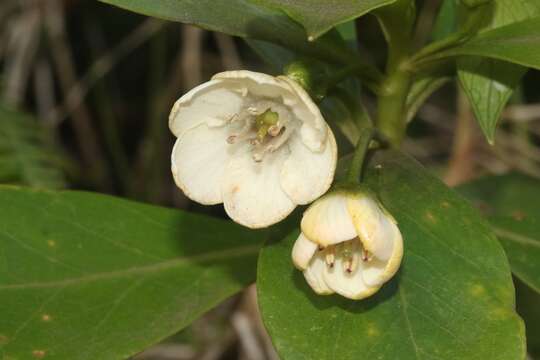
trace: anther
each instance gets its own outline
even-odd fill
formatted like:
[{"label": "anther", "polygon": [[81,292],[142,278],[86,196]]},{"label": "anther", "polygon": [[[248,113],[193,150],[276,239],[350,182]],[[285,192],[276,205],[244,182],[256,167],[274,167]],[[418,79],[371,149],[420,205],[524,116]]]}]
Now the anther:
[{"label": "anther", "polygon": [[372,255],[367,251],[369,250],[363,249],[362,250],[362,260],[365,262],[370,261],[372,259]]},{"label": "anther", "polygon": [[332,247],[328,249],[326,255],[325,254],[325,259],[327,266],[331,268],[334,266],[335,258],[335,251],[333,247]]}]

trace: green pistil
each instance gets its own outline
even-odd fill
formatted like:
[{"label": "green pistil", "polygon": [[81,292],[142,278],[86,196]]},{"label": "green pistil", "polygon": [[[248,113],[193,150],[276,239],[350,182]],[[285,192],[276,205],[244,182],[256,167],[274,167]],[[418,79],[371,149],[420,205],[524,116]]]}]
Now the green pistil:
[{"label": "green pistil", "polygon": [[269,109],[263,113],[257,116],[255,120],[257,131],[257,137],[261,142],[266,136],[270,128],[278,123],[279,117],[277,113],[272,111]]}]

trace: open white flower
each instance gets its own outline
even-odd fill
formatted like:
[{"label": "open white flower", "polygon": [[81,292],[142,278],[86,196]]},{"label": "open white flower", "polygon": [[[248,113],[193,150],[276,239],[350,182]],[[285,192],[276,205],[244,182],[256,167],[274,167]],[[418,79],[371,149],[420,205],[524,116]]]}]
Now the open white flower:
[{"label": "open white flower", "polygon": [[230,71],[217,74],[211,80],[191,90],[176,102],[169,117],[169,127],[177,138],[172,155],[172,172],[176,183],[190,199],[206,205],[224,203],[225,210],[234,221],[251,228],[265,227],[280,221],[288,215],[297,205],[309,203],[326,192],[332,183],[337,159],[337,150],[334,137],[316,105],[299,85],[286,77],[277,77],[249,71]]},{"label": "open white flower", "polygon": [[377,201],[369,195],[361,192],[353,193],[338,191],[324,196],[311,205],[304,214],[301,223],[302,232],[293,247],[292,258],[296,267],[303,271],[306,281],[317,294],[329,294],[336,293],[351,299],[362,299],[372,295],[398,271],[403,253],[403,243],[401,234],[395,221]]}]

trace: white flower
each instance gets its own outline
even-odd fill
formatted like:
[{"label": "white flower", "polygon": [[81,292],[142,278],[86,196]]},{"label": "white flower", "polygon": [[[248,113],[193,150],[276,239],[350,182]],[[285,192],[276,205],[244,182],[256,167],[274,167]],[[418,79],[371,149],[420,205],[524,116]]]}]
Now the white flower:
[{"label": "white flower", "polygon": [[298,204],[307,204],[324,194],[332,183],[337,159],[337,149],[334,137],[316,105],[299,85],[286,77],[277,77],[249,71],[230,71],[217,74],[209,81],[191,90],[176,102],[169,117],[169,127],[177,138],[172,155],[172,172],[176,183],[188,197],[195,201],[206,205],[224,203],[225,210],[234,221],[251,228],[265,227],[284,219]]},{"label": "white flower", "polygon": [[317,294],[330,294],[334,292],[351,299],[362,299],[372,295],[398,271],[403,253],[403,243],[401,234],[395,221],[374,198],[367,194],[338,191],[324,196],[312,204],[304,213],[301,223],[301,233],[293,247],[292,258],[296,267],[303,271],[306,281]]}]

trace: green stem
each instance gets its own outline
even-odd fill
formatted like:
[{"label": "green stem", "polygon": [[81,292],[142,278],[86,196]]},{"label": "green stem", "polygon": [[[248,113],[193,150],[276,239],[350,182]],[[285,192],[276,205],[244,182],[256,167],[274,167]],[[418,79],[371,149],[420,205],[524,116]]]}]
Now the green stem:
[{"label": "green stem", "polygon": [[409,93],[412,81],[412,77],[410,73],[396,68],[388,77],[383,87],[387,90],[387,94],[378,96],[378,112],[377,125],[382,134],[387,137],[389,141],[392,145],[397,146],[401,143],[405,135],[406,127],[406,116],[405,112],[407,95]]},{"label": "green stem", "polygon": [[412,83],[412,74],[406,66],[413,46],[413,31],[415,20],[415,2],[411,0],[398,0],[392,5],[384,7],[376,11],[377,18],[380,24],[388,44],[388,58],[386,68],[387,76],[381,86],[381,91],[378,97],[378,110],[377,127],[393,146],[399,146],[405,134],[406,124],[406,99]]},{"label": "green stem", "polygon": [[368,127],[364,127],[360,132],[359,137],[351,163],[350,167],[347,174],[347,182],[354,184],[359,184],[362,176],[362,170],[366,154],[369,148],[370,143],[375,133],[373,128]]}]

